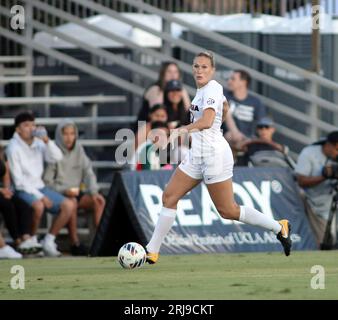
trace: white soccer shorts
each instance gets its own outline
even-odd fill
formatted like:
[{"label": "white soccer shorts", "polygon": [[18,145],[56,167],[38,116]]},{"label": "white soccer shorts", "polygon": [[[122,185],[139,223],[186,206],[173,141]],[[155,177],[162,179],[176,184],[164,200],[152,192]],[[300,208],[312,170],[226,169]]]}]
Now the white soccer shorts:
[{"label": "white soccer shorts", "polygon": [[179,169],[192,178],[196,180],[203,180],[205,184],[211,184],[220,182],[225,181],[229,179],[233,176],[233,168],[234,162],[232,153],[230,147],[228,151],[227,147],[225,151],[222,147],[224,152],[220,152],[216,154],[211,157],[193,157],[191,149],[179,166]]}]

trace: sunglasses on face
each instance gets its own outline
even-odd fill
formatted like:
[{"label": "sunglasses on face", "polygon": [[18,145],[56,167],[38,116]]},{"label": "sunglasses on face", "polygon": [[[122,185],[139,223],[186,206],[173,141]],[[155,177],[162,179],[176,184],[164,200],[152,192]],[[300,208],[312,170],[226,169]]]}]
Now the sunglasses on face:
[{"label": "sunglasses on face", "polygon": [[267,125],[259,125],[258,124],[257,129],[268,129],[271,127]]}]

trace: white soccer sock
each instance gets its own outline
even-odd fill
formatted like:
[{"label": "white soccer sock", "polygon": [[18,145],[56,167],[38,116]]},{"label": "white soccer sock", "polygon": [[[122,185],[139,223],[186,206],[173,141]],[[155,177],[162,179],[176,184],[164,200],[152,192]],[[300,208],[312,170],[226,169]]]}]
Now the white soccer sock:
[{"label": "white soccer sock", "polygon": [[277,221],[266,215],[252,208],[244,206],[240,206],[240,214],[239,221],[250,225],[257,226],[267,229],[274,232],[276,234],[278,234],[281,230],[281,226]]},{"label": "white soccer sock", "polygon": [[161,211],[151,239],[149,243],[148,243],[146,247],[148,251],[149,252],[154,253],[158,253],[161,245],[165,237],[171,228],[175,220],[176,214],[176,210],[174,209],[167,208],[163,207]]}]

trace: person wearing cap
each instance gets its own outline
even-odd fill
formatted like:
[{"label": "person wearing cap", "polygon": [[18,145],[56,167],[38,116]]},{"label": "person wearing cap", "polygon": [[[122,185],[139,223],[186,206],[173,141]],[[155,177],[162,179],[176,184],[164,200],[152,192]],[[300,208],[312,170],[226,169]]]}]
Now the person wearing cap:
[{"label": "person wearing cap", "polygon": [[292,158],[288,155],[289,149],[286,145],[283,145],[274,141],[273,137],[276,130],[274,123],[272,119],[268,117],[264,117],[257,122],[256,129],[256,137],[254,137],[245,141],[240,146],[240,150],[244,152],[244,156],[238,160],[238,165],[247,165],[250,163],[255,166],[265,166],[284,167],[294,169],[295,164]]},{"label": "person wearing cap", "polygon": [[164,93],[164,105],[166,106],[168,117],[169,128],[173,129],[179,126],[186,125],[190,123],[189,111],[185,108],[184,103],[183,88],[182,83],[178,80],[172,80],[167,82]]},{"label": "person wearing cap", "polygon": [[34,115],[29,112],[25,112],[18,114],[15,118],[15,132],[7,148],[7,155],[11,175],[14,185],[16,195],[33,208],[33,218],[31,230],[31,236],[37,244],[37,239],[36,235],[39,227],[42,216],[45,210],[55,215],[55,218],[49,231],[42,241],[42,248],[46,256],[60,256],[61,254],[57,249],[55,239],[60,230],[67,225],[70,220],[74,210],[74,206],[71,200],[56,192],[46,187],[42,179],[44,167],[44,162],[53,163],[62,159],[62,152],[53,141],[49,139],[46,129],[43,127],[36,127]]},{"label": "person wearing cap", "polygon": [[[338,166],[338,131],[334,131],[328,134],[326,138],[304,148],[299,155],[295,170],[297,177],[298,184],[304,191],[306,211],[316,239],[319,248],[323,240],[327,222],[331,206],[332,199],[334,195],[333,185],[337,178],[335,170],[332,169]],[[336,242],[336,220],[334,215],[331,232],[332,236],[332,247]]]},{"label": "person wearing cap", "polygon": [[257,151],[266,150],[276,150],[285,153],[288,151],[287,147],[278,143],[273,140],[273,136],[276,130],[272,119],[268,117],[264,117],[257,122],[256,128],[256,132],[257,138],[255,137],[244,142],[241,149],[250,153],[251,154]]}]

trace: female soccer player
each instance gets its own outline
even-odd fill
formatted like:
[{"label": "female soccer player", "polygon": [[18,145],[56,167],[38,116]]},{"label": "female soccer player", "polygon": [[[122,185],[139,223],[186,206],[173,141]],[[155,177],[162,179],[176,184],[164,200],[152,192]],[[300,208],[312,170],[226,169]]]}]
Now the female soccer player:
[{"label": "female soccer player", "polygon": [[197,87],[197,92],[190,109],[191,113],[191,124],[175,129],[170,136],[171,141],[183,134],[190,133],[192,137],[192,145],[189,153],[176,170],[165,189],[162,198],[163,206],[150,242],[146,245],[147,255],[147,262],[151,264],[156,263],[159,257],[159,252],[162,241],[170,229],[175,219],[178,201],[188,192],[204,180],[212,200],[221,217],[225,219],[237,220],[241,222],[273,231],[282,245],[286,256],[290,254],[292,242],[290,238],[291,227],[288,220],[275,221],[270,217],[250,207],[240,206],[235,202],[232,185],[233,167],[233,157],[231,149],[227,141],[223,138],[220,128],[222,122],[223,106],[226,102],[221,84],[212,79],[215,72],[215,64],[213,54],[209,52],[198,53],[193,62],[193,74]]}]

